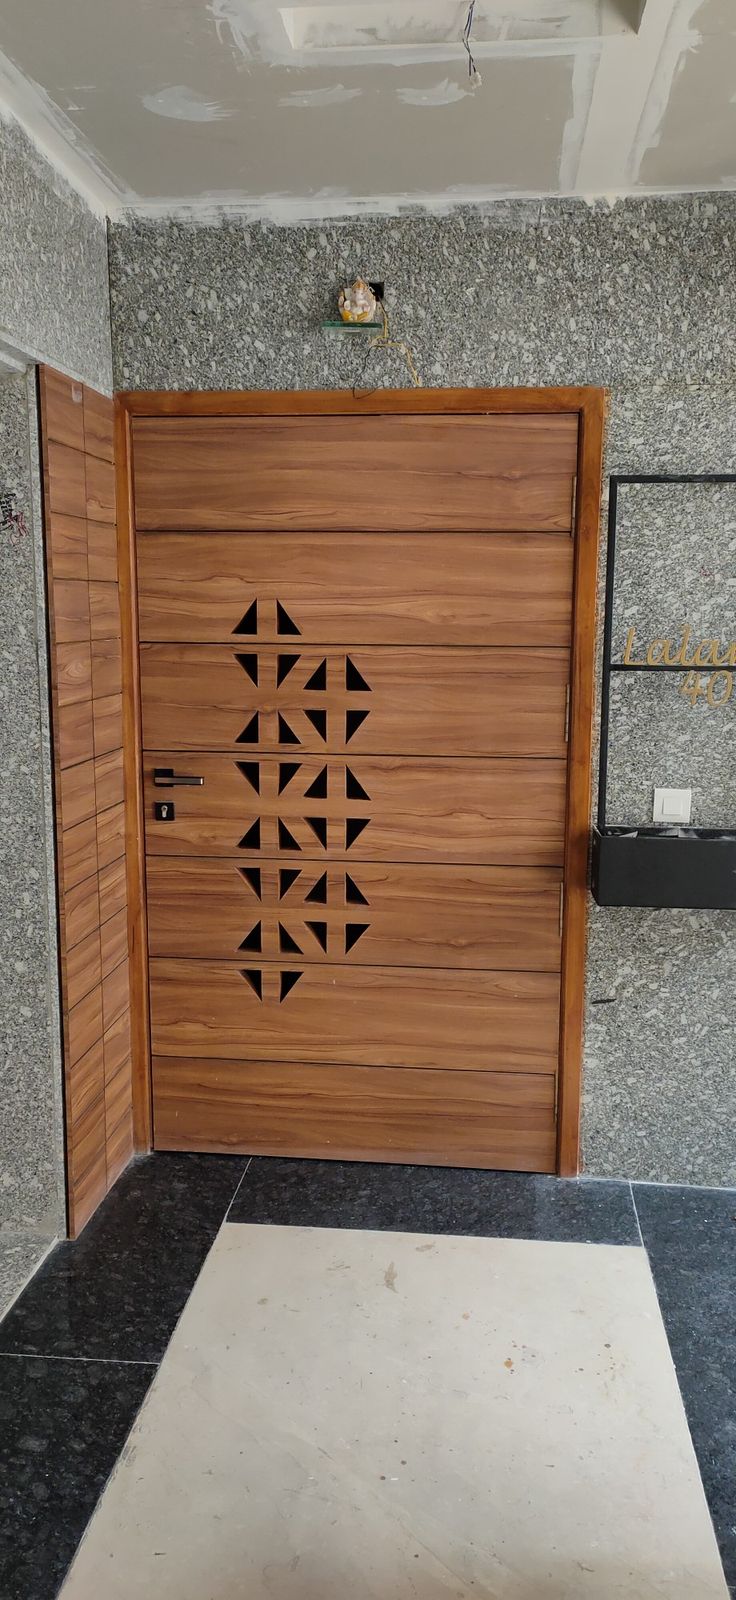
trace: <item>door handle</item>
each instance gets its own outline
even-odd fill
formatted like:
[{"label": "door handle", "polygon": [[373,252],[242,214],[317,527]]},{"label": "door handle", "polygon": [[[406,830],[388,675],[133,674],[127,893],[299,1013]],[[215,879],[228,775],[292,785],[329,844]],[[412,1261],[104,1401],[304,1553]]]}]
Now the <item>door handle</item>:
[{"label": "door handle", "polygon": [[160,787],[191,786],[189,787],[204,786],[204,776],[183,774],[176,774],[173,769],[154,768],[153,779],[154,786]]}]

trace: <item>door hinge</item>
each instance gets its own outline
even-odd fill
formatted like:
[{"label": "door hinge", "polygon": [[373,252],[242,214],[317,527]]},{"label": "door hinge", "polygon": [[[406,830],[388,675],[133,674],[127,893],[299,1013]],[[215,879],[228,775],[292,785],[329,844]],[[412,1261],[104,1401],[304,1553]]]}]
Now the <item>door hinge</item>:
[{"label": "door hinge", "polygon": [[565,895],[564,885],[562,882],[559,887],[559,932],[560,938],[562,938],[564,929],[564,917]]},{"label": "door hinge", "polygon": [[564,732],[564,741],[566,744],[569,740],[570,712],[571,696],[571,688],[569,682],[566,686],[565,707]]}]

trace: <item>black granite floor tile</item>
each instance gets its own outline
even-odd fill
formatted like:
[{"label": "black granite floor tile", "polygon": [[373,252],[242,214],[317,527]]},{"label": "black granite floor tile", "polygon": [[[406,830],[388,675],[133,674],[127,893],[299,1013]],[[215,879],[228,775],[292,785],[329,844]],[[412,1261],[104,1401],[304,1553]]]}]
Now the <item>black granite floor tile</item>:
[{"label": "black granite floor tile", "polygon": [[639,1235],[628,1183],[577,1180],[567,1181],[545,1176],[461,1169],[273,1158],[254,1158],[229,1215],[229,1221],[334,1227],[639,1245]]},{"label": "black granite floor tile", "polygon": [[159,1361],[248,1162],[242,1157],[158,1153],[129,1167],[78,1240],[57,1246],[0,1325],[0,1352]]},{"label": "black granite floor tile", "polygon": [[726,1191],[634,1185],[635,1200],[702,1477],[731,1593],[736,1596],[736,1194]]},{"label": "black granite floor tile", "polygon": [[0,1594],[4,1600],[54,1600],[106,1481],[113,1468],[156,1370],[145,1365],[0,1356]]}]

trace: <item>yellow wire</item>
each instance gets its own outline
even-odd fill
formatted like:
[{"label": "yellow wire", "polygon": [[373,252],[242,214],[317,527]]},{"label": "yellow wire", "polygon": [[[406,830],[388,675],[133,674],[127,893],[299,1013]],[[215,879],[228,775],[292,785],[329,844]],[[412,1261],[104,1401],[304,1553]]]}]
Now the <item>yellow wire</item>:
[{"label": "yellow wire", "polygon": [[378,306],[381,314],[383,325],[383,331],[371,341],[370,348],[396,349],[404,356],[414,387],[423,387],[422,380],[417,370],[411,349],[403,342],[390,339],[388,315],[382,301],[378,301]]}]

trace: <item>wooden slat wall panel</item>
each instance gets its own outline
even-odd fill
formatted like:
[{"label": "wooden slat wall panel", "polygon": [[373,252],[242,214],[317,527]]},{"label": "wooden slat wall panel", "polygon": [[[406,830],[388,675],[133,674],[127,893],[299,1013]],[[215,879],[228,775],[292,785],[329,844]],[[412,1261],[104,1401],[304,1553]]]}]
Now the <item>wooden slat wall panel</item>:
[{"label": "wooden slat wall panel", "polygon": [[560,971],[560,895],[562,876],[560,869],[360,863],[337,866],[318,861],[299,862],[297,869],[264,860],[255,871],[230,860],[149,856],[147,861],[149,948],[152,955],[246,961],[241,946],[260,947],[258,959],[283,961],[283,932],[296,943],[301,961],[341,960],[353,965],[452,966],[503,970]]},{"label": "wooden slat wall panel", "polygon": [[577,450],[576,414],[521,417],[506,415],[464,416],[189,418],[135,418],[134,425],[136,522],[139,529],[337,529],[342,531],[419,530],[516,530],[570,533]]},{"label": "wooden slat wall panel", "polygon": [[333,752],[421,755],[565,756],[569,652],[560,649],[528,650],[365,647],[348,651],[289,648],[269,646],[247,651],[218,646],[142,645],[141,658],[144,746],[220,750],[251,743],[263,750]]},{"label": "wooden slat wall panel", "polygon": [[[141,641],[200,642],[262,641],[325,645],[394,644],[569,647],[572,606],[573,540],[532,534],[431,533],[368,535],[285,533],[274,536],[255,533],[244,539],[214,532],[201,537],[178,533],[141,535],[137,542]],[[292,620],[292,637],[284,636],[279,604]]]},{"label": "wooden slat wall panel", "polygon": [[123,829],[122,714],[120,675],[120,616],[116,547],[112,400],[47,368],[40,368],[40,383],[54,749],[67,1143],[69,1222],[71,1234],[77,1235],[132,1155],[130,1026],[127,1014],[128,938]]},{"label": "wooden slat wall panel", "polygon": [[388,1161],[552,1172],[555,1164],[555,1121],[554,1078],[543,1074],[443,1071],[268,1062],[158,1057],[153,1061],[156,1084],[155,1139],[157,1149],[192,1150],[249,1150],[257,1153]]}]

